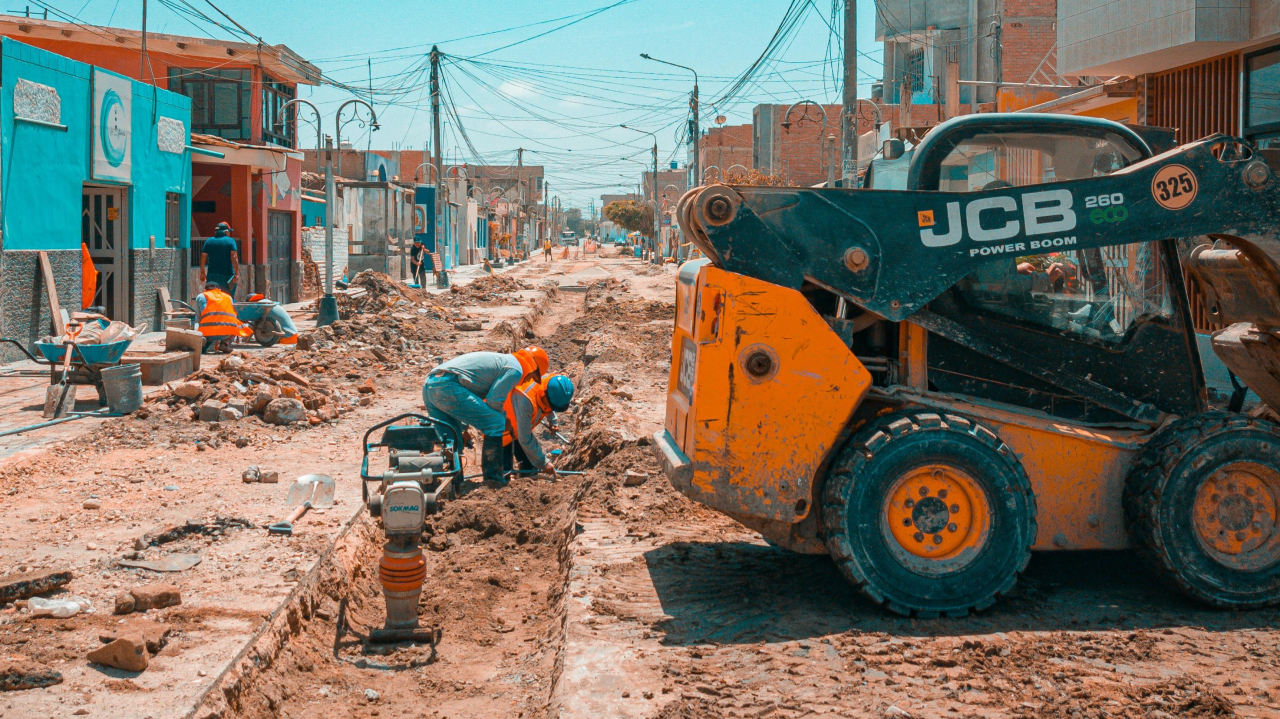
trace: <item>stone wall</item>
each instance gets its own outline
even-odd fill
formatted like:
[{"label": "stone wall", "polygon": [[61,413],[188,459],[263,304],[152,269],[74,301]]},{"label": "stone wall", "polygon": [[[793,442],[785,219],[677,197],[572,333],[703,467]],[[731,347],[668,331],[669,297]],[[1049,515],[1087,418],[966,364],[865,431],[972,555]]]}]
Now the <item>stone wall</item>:
[{"label": "stone wall", "polygon": [[[0,335],[17,340],[34,352],[33,342],[52,333],[52,318],[42,281],[35,281],[39,273],[38,251],[0,250]],[[48,251],[60,307],[70,313],[80,309],[81,281],[80,251]],[[0,346],[0,362],[14,362],[25,358],[18,350],[6,343]]]},{"label": "stone wall", "polygon": [[180,262],[184,253],[180,249],[159,247],[155,249],[132,249],[131,254],[132,287],[131,298],[131,325],[138,326],[146,323],[148,331],[160,331],[163,327],[163,315],[159,303],[157,289],[163,287],[167,288],[171,298],[180,298]]}]

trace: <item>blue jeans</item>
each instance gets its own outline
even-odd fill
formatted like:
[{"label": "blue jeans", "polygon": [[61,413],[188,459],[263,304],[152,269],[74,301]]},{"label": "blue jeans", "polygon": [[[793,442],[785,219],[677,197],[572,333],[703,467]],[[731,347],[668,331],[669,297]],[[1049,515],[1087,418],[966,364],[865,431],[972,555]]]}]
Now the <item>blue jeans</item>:
[{"label": "blue jeans", "polygon": [[444,374],[430,377],[424,382],[423,397],[428,416],[449,423],[461,435],[462,425],[475,426],[483,435],[491,437],[500,437],[505,433],[506,419],[504,412],[494,410],[485,403],[482,398],[462,386],[452,374]]}]

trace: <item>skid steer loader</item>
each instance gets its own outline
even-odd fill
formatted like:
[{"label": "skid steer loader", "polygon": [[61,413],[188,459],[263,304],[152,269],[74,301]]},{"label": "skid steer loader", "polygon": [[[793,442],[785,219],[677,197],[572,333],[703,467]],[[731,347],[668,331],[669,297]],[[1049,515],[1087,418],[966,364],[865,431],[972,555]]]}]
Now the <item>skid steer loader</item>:
[{"label": "skid steer loader", "polygon": [[712,185],[688,191],[677,207],[681,228],[707,258],[680,267],[665,426],[653,446],[674,488],[794,551],[828,554],[863,595],[893,611],[922,617],[959,616],[987,607],[1012,588],[1033,551],[1134,548],[1156,573],[1190,596],[1219,607],[1256,607],[1280,602],[1280,427],[1240,411],[1241,391],[1222,412],[1209,403],[1183,273],[1201,289],[1217,356],[1271,408],[1280,403],[1280,181],[1243,141],[1219,135],[1156,155],[1135,131],[1110,121],[1062,116],[989,114],[957,118],[937,126],[906,156],[872,164],[870,189],[822,189]]}]

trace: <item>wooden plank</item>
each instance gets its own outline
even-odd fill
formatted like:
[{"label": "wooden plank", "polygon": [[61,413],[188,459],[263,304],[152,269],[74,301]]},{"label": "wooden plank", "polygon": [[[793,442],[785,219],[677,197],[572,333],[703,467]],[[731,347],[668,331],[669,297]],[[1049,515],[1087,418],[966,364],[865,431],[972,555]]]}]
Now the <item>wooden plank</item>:
[{"label": "wooden plank", "polygon": [[171,297],[167,287],[158,287],[157,290],[158,299],[161,305],[162,314],[173,312],[173,307]]},{"label": "wooden plank", "polygon": [[45,292],[49,304],[54,326],[54,336],[60,336],[66,333],[66,328],[63,322],[60,305],[57,294],[50,261],[46,251],[38,251],[38,258],[39,266],[42,274]]}]

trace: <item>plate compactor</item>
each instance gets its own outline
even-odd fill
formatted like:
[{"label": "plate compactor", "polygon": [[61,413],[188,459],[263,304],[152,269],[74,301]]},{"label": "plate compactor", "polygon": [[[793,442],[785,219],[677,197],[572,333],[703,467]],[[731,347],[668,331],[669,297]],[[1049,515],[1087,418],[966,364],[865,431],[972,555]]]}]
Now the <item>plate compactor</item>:
[{"label": "plate compactor", "polygon": [[683,264],[679,272],[665,425],[653,445],[674,488],[796,552],[827,554],[863,595],[895,612],[925,617],[964,616],[1009,592],[1034,551],[1133,548],[1152,571],[1185,594],[1214,606],[1240,609],[1280,603],[1280,427],[1262,418],[1268,407],[1242,413],[1245,392],[1226,389],[1222,405],[1210,403],[1202,358],[1243,381],[1273,411],[1280,410],[1280,183],[1263,153],[1236,138],[1216,136],[1160,152],[1159,132],[1098,119],[1034,114],[979,114],[940,123],[907,153],[896,140],[868,167],[868,189],[709,185],[688,191],[676,208],[682,231],[708,259]]},{"label": "plate compactor", "polygon": [[[369,642],[419,641],[434,644],[439,641],[440,629],[419,626],[418,605],[426,575],[426,567],[421,544],[426,517],[436,512],[442,499],[455,497],[462,480],[462,447],[460,439],[451,426],[420,414],[410,413],[395,417],[371,428],[364,436],[361,475],[364,501],[371,515],[378,519],[386,539],[379,567],[379,578],[383,587],[386,609],[385,625],[382,629],[370,631]],[[380,475],[369,475],[370,454],[387,452],[387,469]],[[380,431],[377,441],[370,439]]]}]

